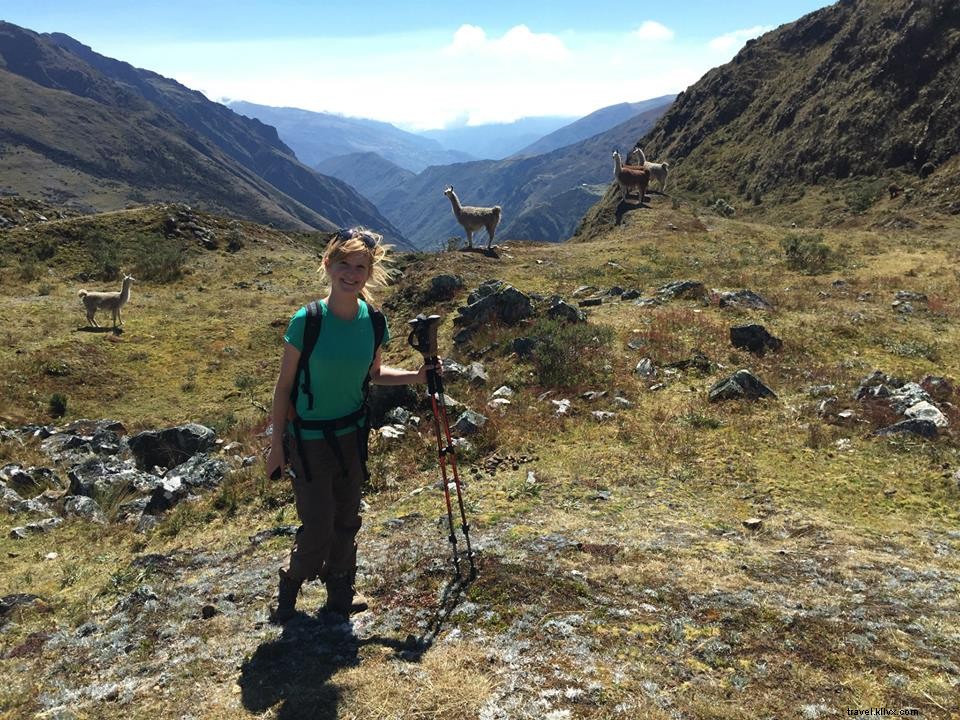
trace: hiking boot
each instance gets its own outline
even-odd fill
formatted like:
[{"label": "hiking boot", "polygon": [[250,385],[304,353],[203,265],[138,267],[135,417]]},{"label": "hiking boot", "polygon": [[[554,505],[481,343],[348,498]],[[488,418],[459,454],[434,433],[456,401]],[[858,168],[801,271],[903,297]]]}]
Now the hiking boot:
[{"label": "hiking boot", "polygon": [[295,605],[303,581],[298,579],[292,579],[281,572],[278,591],[278,602],[276,607],[271,614],[270,621],[274,624],[283,624],[292,618],[296,613]]},{"label": "hiking boot", "polygon": [[351,614],[366,611],[369,606],[365,598],[355,596],[355,572],[346,572],[337,574],[327,578],[324,583],[327,590],[327,600],[321,609],[322,613],[334,616],[344,621],[348,620]]}]

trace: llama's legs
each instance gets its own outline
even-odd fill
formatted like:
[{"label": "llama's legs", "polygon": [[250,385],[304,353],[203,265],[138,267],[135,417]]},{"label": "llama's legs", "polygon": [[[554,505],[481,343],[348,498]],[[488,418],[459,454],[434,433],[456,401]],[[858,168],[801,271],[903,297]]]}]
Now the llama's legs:
[{"label": "llama's legs", "polygon": [[465,234],[466,232],[468,247],[473,249],[472,240],[473,231],[469,229],[465,229]]},{"label": "llama's legs", "polygon": [[487,249],[490,249],[493,242],[495,231],[496,230],[495,226],[487,227],[488,237]]},{"label": "llama's legs", "polygon": [[96,322],[95,317],[95,311],[87,312],[87,317],[88,323],[95,327],[100,327],[98,323]]}]

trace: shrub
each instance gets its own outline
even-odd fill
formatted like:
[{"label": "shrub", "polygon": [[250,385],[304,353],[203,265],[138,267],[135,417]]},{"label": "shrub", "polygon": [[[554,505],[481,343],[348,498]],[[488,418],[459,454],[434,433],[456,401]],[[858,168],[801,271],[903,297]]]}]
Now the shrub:
[{"label": "shrub", "polygon": [[22,259],[20,264],[19,273],[20,279],[29,282],[37,280],[40,275],[40,268],[35,258],[31,256],[27,256]]},{"label": "shrub", "polygon": [[798,233],[790,233],[780,243],[785,253],[787,266],[791,269],[809,274],[817,274],[830,271],[838,262],[838,255],[829,248],[823,241],[823,235],[819,233],[811,235],[806,235]]},{"label": "shrub", "polygon": [[596,326],[586,323],[568,323],[561,320],[539,319],[529,334],[537,340],[533,356],[533,362],[540,385],[554,387],[569,387],[602,381],[608,372],[610,347],[613,336],[613,329],[603,326]]},{"label": "shrub", "polygon": [[43,238],[34,248],[34,254],[38,260],[43,261],[53,258],[57,250],[57,245],[49,238]]},{"label": "shrub", "polygon": [[105,280],[117,280],[120,275],[120,268],[119,249],[115,241],[96,235],[86,235],[85,241],[87,250],[90,257],[90,268],[88,274],[93,277]]},{"label": "shrub", "polygon": [[186,250],[174,239],[166,239],[149,236],[141,236],[138,241],[140,249],[134,270],[134,275],[140,280],[146,280],[158,282],[171,282],[181,278],[186,257]]},{"label": "shrub", "polygon": [[51,397],[49,403],[49,412],[52,417],[61,417],[66,414],[67,408],[67,398],[64,394],[58,393],[54,393]]}]

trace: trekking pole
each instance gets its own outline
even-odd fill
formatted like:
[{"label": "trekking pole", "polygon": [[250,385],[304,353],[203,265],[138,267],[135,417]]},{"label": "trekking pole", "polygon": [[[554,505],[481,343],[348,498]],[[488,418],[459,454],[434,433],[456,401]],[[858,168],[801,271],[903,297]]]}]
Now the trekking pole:
[{"label": "trekking pole", "polygon": [[[456,493],[465,545],[470,567],[470,578],[477,576],[469,534],[469,526],[466,516],[461,484],[445,404],[442,376],[436,369],[427,370],[427,382],[432,408],[440,469],[448,518],[449,540],[452,546],[454,566],[457,578],[461,577],[460,559],[454,525],[454,518],[447,470],[449,462],[450,473]],[[408,322],[413,328],[408,338],[408,343],[423,355],[425,362],[436,366],[438,362],[437,341],[436,335],[440,319],[438,315],[426,316],[422,314]]]}]

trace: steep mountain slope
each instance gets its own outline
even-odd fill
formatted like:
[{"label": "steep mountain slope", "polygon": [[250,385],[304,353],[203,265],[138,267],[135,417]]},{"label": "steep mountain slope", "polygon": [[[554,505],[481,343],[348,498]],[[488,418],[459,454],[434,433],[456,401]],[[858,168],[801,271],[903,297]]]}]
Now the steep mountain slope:
[{"label": "steep mountain slope", "polygon": [[496,160],[505,158],[539,139],[574,121],[574,117],[548,116],[546,117],[525,117],[509,123],[496,123],[473,126],[461,125],[442,129],[423,131],[422,135],[437,140],[443,147],[468,153],[475,158],[490,159]]},{"label": "steep mountain slope", "polygon": [[[452,183],[463,205],[502,205],[504,215],[496,236],[501,239],[543,240],[557,242],[568,238],[585,212],[602,196],[612,178],[611,149],[618,146],[623,152],[647,132],[661,116],[666,107],[658,106],[588,140],[542,155],[494,161],[484,161],[429,168],[399,187],[367,195],[417,247],[436,248],[452,236],[463,236],[463,232],[453,215],[449,201],[441,194],[445,186]],[[485,233],[481,232],[478,241],[486,242]],[[366,195],[368,188],[358,185],[358,189]]]},{"label": "steep mountain slope", "polygon": [[0,130],[7,150],[0,164],[0,180],[9,191],[61,200],[69,198],[78,206],[104,209],[147,200],[186,201],[268,222],[324,228],[361,222],[399,239],[401,234],[366,200],[341,181],[321,176],[298,162],[273,129],[240,116],[167,78],[103,56],[63,34],[42,35],[0,22],[0,90],[6,102]]},{"label": "steep mountain slope", "polygon": [[960,6],[953,0],[846,0],[798,19],[750,42],[730,63],[712,70],[680,96],[644,142],[651,154],[671,160],[674,189],[702,196],[738,197],[741,205],[766,207],[798,199],[806,188],[839,182],[855,189],[855,181],[876,179],[879,184],[861,186],[860,204],[868,204],[886,189],[886,183],[914,184],[960,152]]},{"label": "steep mountain slope", "polygon": [[541,154],[582,141],[612,128],[644,112],[662,107],[663,111],[674,101],[675,95],[666,95],[635,103],[622,103],[602,108],[545,136],[539,140],[515,153],[516,156],[531,156]]},{"label": "steep mountain slope", "polygon": [[385,198],[399,186],[415,177],[415,173],[392,163],[376,153],[368,152],[366,153],[356,153],[330,158],[317,164],[316,168],[318,172],[340,179],[357,189],[367,198]]},{"label": "steep mountain slope", "polygon": [[434,140],[401,130],[388,123],[292,108],[267,106],[241,101],[231,101],[226,105],[241,115],[259,120],[276,128],[283,141],[291,147],[302,162],[312,168],[330,158],[356,153],[375,152],[395,164],[410,171],[417,172],[432,164],[444,164],[470,160],[476,157],[466,153],[445,149]]}]

